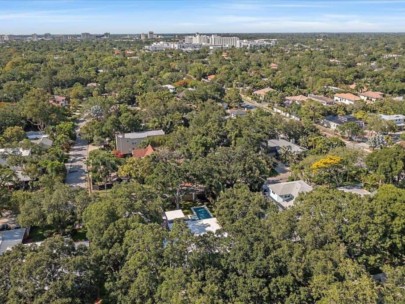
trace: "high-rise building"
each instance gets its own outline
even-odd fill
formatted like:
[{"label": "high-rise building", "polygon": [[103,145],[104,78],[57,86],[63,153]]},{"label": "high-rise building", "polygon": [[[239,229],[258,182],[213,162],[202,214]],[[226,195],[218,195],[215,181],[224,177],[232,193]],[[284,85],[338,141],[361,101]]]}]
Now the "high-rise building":
[{"label": "high-rise building", "polygon": [[140,37],[141,39],[142,40],[146,40],[147,39],[147,35],[145,33],[141,33]]},{"label": "high-rise building", "polygon": [[192,44],[193,42],[193,36],[185,36],[184,38],[184,42],[187,44]]},{"label": "high-rise building", "polygon": [[32,41],[37,41],[38,39],[38,37],[36,33],[35,33],[33,34],[32,35]]},{"label": "high-rise building", "polygon": [[224,46],[227,47],[238,47],[239,42],[239,38],[237,37],[225,37],[214,35],[213,34],[210,38],[210,45]]},{"label": "high-rise building", "polygon": [[94,38],[94,35],[93,35],[89,33],[81,33],[81,40],[89,40]]},{"label": "high-rise building", "polygon": [[201,35],[197,33],[196,35],[191,38],[193,38],[193,42],[191,43],[198,44],[209,44],[209,37],[205,35]]},{"label": "high-rise building", "polygon": [[148,39],[154,39],[155,37],[155,35],[153,31],[149,31],[148,35]]}]

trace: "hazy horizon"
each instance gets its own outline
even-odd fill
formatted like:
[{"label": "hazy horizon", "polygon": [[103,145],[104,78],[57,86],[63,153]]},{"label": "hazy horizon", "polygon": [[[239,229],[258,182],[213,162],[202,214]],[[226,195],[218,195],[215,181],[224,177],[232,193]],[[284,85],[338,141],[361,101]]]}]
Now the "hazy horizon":
[{"label": "hazy horizon", "polygon": [[163,34],[179,34],[199,32],[212,33],[368,33],[405,33],[405,0],[343,0],[339,1],[303,0],[257,0],[251,1],[207,0],[203,2],[191,0],[156,0],[110,1],[100,0],[88,1],[78,0],[0,1],[2,8],[0,15],[0,34],[14,34],[27,35],[35,33],[40,34],[48,32],[55,34],[75,34],[83,32],[120,34],[131,33],[137,34],[151,30]]}]

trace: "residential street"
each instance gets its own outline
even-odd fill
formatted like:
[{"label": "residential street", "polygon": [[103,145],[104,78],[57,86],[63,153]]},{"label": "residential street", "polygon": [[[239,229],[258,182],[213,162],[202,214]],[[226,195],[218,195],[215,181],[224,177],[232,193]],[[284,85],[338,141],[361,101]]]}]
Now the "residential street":
[{"label": "residential street", "polygon": [[76,140],[69,153],[69,160],[66,166],[67,170],[67,174],[65,182],[69,185],[74,187],[88,188],[87,177],[87,171],[85,162],[88,156],[88,142],[80,137],[79,132],[80,128],[85,124],[85,120],[81,118],[78,122],[78,126],[76,131],[77,135]]},{"label": "residential street", "polygon": [[[318,124],[314,125],[319,129],[321,133],[327,137],[337,137],[341,139],[346,145],[349,148],[362,150],[367,153],[371,153],[372,152],[368,144],[366,143],[360,143],[352,141],[349,141],[336,134],[332,131]],[[249,105],[254,106],[268,112],[275,113],[269,108],[267,103],[259,103],[248,98],[244,96],[243,97],[243,102]],[[285,117],[286,119],[290,119],[291,118]]]},{"label": "residential street", "polygon": [[356,142],[347,140],[338,135],[329,129],[326,128],[320,125],[316,124],[315,126],[319,129],[321,133],[327,137],[337,137],[341,139],[346,145],[346,147],[354,149],[358,149],[363,151],[367,153],[371,153],[372,152],[369,145],[367,143],[361,142]]}]

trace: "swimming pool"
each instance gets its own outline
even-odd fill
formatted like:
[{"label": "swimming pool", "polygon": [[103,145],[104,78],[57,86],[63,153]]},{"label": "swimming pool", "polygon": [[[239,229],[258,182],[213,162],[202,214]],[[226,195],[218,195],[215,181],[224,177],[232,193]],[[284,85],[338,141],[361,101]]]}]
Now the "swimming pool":
[{"label": "swimming pool", "polygon": [[208,219],[213,217],[212,215],[206,206],[202,206],[198,207],[192,207],[191,209],[192,211],[196,216],[199,220]]}]

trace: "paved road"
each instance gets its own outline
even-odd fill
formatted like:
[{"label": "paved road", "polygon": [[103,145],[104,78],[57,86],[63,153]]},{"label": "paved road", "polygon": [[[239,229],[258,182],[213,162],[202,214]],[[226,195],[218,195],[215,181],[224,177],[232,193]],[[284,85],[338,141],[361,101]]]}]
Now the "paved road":
[{"label": "paved road", "polygon": [[[346,140],[337,134],[336,134],[332,131],[320,125],[316,124],[314,125],[319,129],[321,133],[327,137],[337,137],[341,139],[346,145],[349,148],[362,150],[367,153],[371,153],[370,146],[366,143],[360,143]],[[268,107],[268,104],[264,103],[258,103],[251,99],[247,97],[243,96],[243,100],[246,104],[254,106],[268,112],[274,113],[274,111]],[[287,119],[291,119],[291,118],[283,116],[283,117]]]},{"label": "paved road", "polygon": [[369,145],[367,143],[361,142],[356,142],[347,140],[335,133],[331,130],[324,127],[316,124],[315,126],[318,128],[321,133],[327,137],[337,137],[343,141],[346,145],[346,147],[353,149],[358,149],[363,151],[366,153],[370,153],[372,152]]},{"label": "paved road", "polygon": [[74,187],[88,188],[87,177],[87,171],[85,162],[88,156],[88,143],[85,139],[80,138],[79,133],[80,128],[85,124],[85,120],[81,119],[78,122],[78,126],[76,131],[77,135],[76,140],[69,153],[69,160],[66,166],[67,170],[67,174],[65,182],[69,185]]}]

